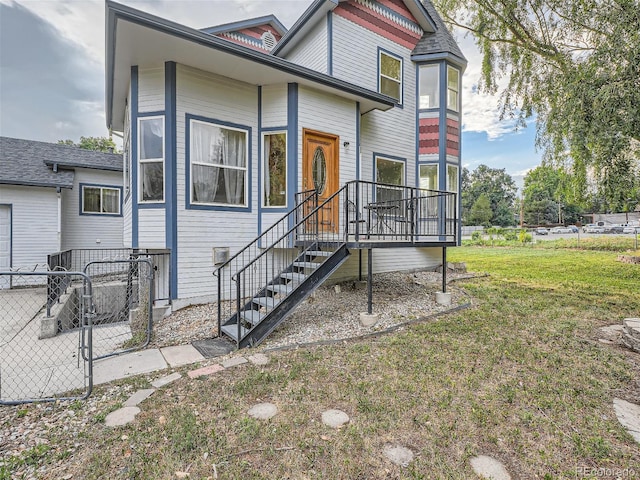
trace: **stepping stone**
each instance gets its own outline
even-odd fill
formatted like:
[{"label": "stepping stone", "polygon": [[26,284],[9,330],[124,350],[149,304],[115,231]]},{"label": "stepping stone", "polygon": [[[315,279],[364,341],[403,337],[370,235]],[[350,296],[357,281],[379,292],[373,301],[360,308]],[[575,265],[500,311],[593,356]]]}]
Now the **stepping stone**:
[{"label": "stepping stone", "polygon": [[274,404],[268,403],[262,403],[253,406],[252,408],[247,411],[248,415],[256,419],[264,420],[268,420],[277,414],[277,408]]},{"label": "stepping stone", "polygon": [[182,377],[181,376],[178,372],[169,375],[161,378],[151,383],[153,387],[158,388],[160,388]]},{"label": "stepping stone", "polygon": [[344,412],[339,410],[331,409],[333,410],[328,410],[322,413],[322,422],[326,425],[332,428],[339,428],[350,421],[349,416]]},{"label": "stepping stone", "polygon": [[218,364],[208,366],[188,372],[188,376],[193,379],[203,376],[207,376],[224,370],[225,368]]},{"label": "stepping stone", "polygon": [[198,350],[191,345],[178,345],[176,346],[172,346],[161,348],[160,350],[165,360],[171,367],[175,367],[203,361],[205,358]]},{"label": "stepping stone", "polygon": [[477,475],[483,478],[493,480],[511,480],[511,477],[502,463],[495,459],[487,456],[477,456],[470,459],[471,466]]},{"label": "stepping stone", "polygon": [[155,389],[142,389],[134,393],[123,405],[125,407],[134,407],[150,396],[155,392]]},{"label": "stepping stone", "polygon": [[267,365],[269,362],[269,358],[265,355],[261,353],[259,353],[248,357],[248,360],[253,364],[259,366]]},{"label": "stepping stone", "polygon": [[125,425],[129,423],[134,420],[135,416],[141,411],[138,407],[132,406],[134,407],[124,407],[110,413],[109,413],[105,419],[105,425],[108,427],[113,427]]},{"label": "stepping stone", "polygon": [[620,324],[616,324],[612,325],[603,327],[600,328],[601,332],[609,336],[617,336],[621,335],[624,327]]},{"label": "stepping stone", "polygon": [[384,449],[384,453],[387,458],[393,463],[400,466],[405,467],[409,465],[413,460],[414,456],[413,452],[410,449],[400,446],[385,445]]},{"label": "stepping stone", "polygon": [[613,402],[614,410],[619,421],[627,430],[635,440],[636,442],[640,443],[640,406],[621,399],[615,398]]},{"label": "stepping stone", "polygon": [[247,359],[243,357],[236,357],[225,360],[221,363],[224,368],[228,368],[248,363]]}]

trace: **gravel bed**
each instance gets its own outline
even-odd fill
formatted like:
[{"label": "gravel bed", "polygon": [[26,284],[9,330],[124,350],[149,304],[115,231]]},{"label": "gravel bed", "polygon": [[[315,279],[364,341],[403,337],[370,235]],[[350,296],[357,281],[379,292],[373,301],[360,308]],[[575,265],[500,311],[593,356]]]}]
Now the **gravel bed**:
[{"label": "gravel bed", "polygon": [[[374,327],[363,327],[360,322],[360,312],[367,312],[367,281],[358,282],[351,281],[320,287],[301,304],[261,345],[267,349],[278,348],[322,341],[347,339],[382,330],[419,318],[447,310],[466,301],[463,293],[452,285],[447,289],[452,295],[452,306],[443,306],[435,303],[435,292],[440,291],[442,278],[441,273],[427,271],[414,273],[398,272],[383,273],[374,275],[373,290],[373,313],[379,315],[379,320]],[[217,305],[213,303],[187,307],[171,314],[155,324],[153,346],[165,346],[189,343],[195,340],[215,337],[217,333]],[[457,273],[448,273],[448,281],[470,275]]]}]

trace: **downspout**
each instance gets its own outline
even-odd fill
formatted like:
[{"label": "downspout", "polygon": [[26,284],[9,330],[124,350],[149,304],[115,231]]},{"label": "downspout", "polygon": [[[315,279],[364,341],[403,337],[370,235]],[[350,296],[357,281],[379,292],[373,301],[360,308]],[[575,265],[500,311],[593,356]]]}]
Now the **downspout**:
[{"label": "downspout", "polygon": [[57,200],[57,212],[58,216],[57,227],[57,250],[58,252],[62,251],[62,209],[61,188],[56,186]]}]

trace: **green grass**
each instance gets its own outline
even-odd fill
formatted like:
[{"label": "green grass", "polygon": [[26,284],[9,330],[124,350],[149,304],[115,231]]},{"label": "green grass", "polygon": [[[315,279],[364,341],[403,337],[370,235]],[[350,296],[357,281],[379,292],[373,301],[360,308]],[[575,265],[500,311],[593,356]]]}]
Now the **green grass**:
[{"label": "green grass", "polygon": [[[269,366],[244,365],[200,380],[181,379],[146,399],[134,423],[114,430],[92,423],[80,448],[65,462],[73,478],[106,479],[175,478],[175,473],[188,471],[193,478],[241,479],[303,478],[308,479],[474,479],[468,460],[473,455],[486,454],[500,459],[515,478],[575,479],[578,467],[640,470],[640,449],[615,418],[612,406],[614,396],[632,400],[637,393],[640,365],[637,354],[597,342],[599,326],[615,323],[640,312],[640,268],[617,262],[615,253],[553,249],[467,247],[449,250],[449,260],[466,262],[469,270],[488,275],[451,286],[467,290],[473,307],[378,338],[326,346],[271,353]],[[417,457],[407,468],[392,465],[381,453],[387,444],[400,444],[413,450]],[[321,412],[332,407],[348,412],[352,422],[337,431],[320,423]],[[269,421],[256,421],[245,414],[253,404],[268,401],[277,404],[280,413]]]}]

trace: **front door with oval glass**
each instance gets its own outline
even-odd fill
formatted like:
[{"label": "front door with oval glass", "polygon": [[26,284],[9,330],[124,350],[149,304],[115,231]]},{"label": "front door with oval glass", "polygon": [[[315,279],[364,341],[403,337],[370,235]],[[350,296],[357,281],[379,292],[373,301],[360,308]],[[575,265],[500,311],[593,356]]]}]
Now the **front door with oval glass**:
[{"label": "front door with oval glass", "polygon": [[326,202],[339,188],[339,163],[338,136],[311,130],[303,129],[303,190],[307,191],[314,189],[318,194],[318,205],[325,204],[319,212],[316,223],[320,232],[338,233],[339,211],[339,198]]}]

